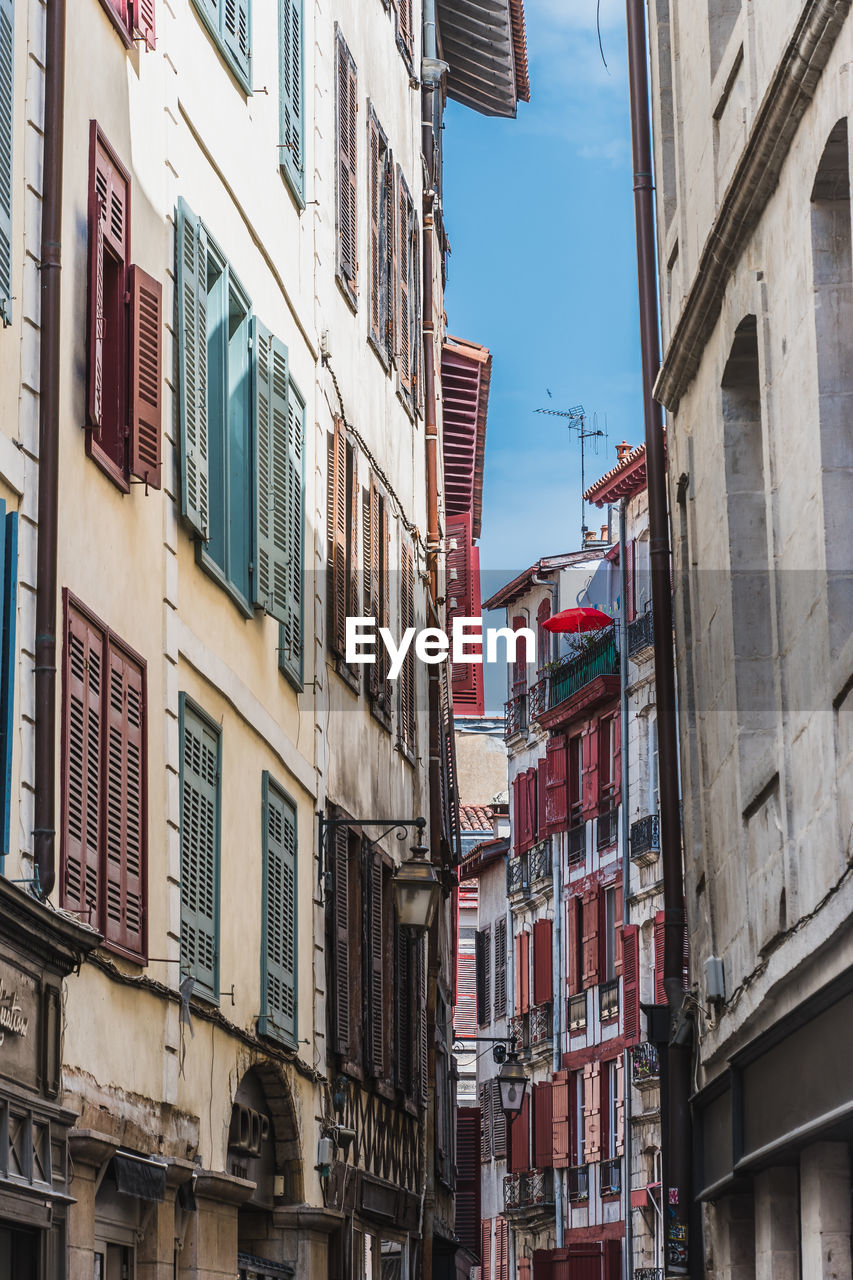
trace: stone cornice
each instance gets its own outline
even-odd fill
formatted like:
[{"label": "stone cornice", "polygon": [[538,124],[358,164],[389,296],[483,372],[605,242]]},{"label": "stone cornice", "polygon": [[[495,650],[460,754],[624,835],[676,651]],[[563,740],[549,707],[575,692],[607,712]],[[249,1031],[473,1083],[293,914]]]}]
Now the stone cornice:
[{"label": "stone cornice", "polygon": [[699,366],[705,346],[718,319],[727,282],[777,184],[779,175],[800,121],[814,95],[820,77],[850,8],[851,0],[806,0],[793,36],[767,90],[703,250],[687,299],[667,348],[655,388],[655,398],[673,413]]}]

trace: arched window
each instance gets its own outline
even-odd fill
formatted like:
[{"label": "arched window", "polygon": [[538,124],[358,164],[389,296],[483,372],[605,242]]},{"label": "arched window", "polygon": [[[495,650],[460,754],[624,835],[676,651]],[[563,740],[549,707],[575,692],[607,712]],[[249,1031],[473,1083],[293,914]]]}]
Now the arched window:
[{"label": "arched window", "polygon": [[853,396],[853,364],[850,353],[849,335],[853,324],[853,236],[851,229],[848,123],[845,117],[831,131],[819,165],[811,197],[812,249],[819,407],[820,456],[824,535],[828,586],[829,641],[832,655],[836,656],[853,629],[853,575],[850,555],[853,544],[853,430],[850,407]]}]

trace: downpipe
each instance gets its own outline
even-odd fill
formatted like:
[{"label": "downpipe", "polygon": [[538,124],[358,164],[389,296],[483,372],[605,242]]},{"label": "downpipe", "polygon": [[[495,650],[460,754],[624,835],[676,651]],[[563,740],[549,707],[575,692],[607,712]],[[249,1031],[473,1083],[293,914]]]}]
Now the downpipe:
[{"label": "downpipe", "polygon": [[[627,498],[622,498],[619,507],[620,600],[620,694],[622,789],[620,823],[621,827],[623,930],[630,924],[630,811],[629,807],[630,781],[628,738],[629,730],[628,697],[627,544],[626,534]],[[623,1280],[631,1280],[633,1273],[633,1228],[630,1194],[632,1176],[632,1074],[631,1051],[626,1046],[623,1056],[624,1173],[622,1180],[622,1198],[625,1244],[623,1267]]]}]

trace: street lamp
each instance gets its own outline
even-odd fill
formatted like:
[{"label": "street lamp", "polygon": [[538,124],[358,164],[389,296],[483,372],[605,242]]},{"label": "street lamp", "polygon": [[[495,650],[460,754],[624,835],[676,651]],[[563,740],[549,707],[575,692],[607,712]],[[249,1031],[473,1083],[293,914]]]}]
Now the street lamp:
[{"label": "street lamp", "polygon": [[506,1059],[497,1077],[498,1081],[501,1105],[504,1115],[510,1120],[521,1112],[528,1081],[514,1048],[511,1048]]},{"label": "street lamp", "polygon": [[[412,857],[399,867],[393,877],[394,898],[399,924],[419,934],[425,933],[431,927],[441,892],[441,886],[435,868],[429,860],[429,849],[425,844],[420,843],[411,847]],[[419,837],[423,841],[423,826],[418,822]]]}]

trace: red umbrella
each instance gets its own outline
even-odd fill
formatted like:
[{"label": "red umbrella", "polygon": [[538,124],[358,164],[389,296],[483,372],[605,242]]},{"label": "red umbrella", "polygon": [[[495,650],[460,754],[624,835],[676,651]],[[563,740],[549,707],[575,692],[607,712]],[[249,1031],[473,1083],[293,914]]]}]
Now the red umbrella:
[{"label": "red umbrella", "polygon": [[613,623],[613,619],[598,609],[587,607],[575,607],[560,612],[543,622],[544,629],[553,633],[562,633],[575,634],[603,629]]}]

